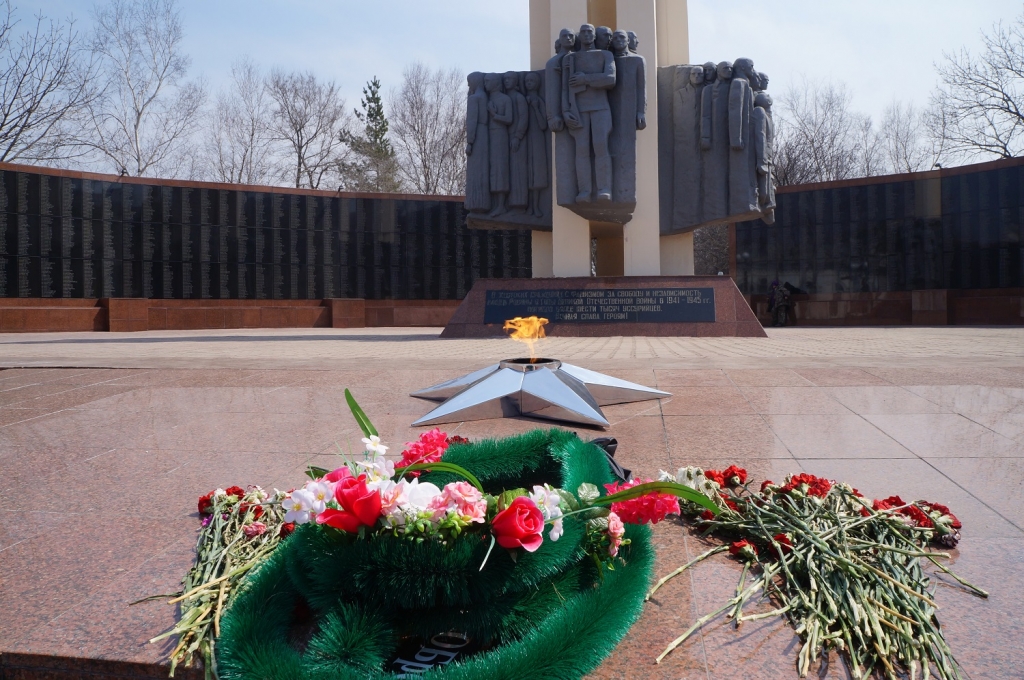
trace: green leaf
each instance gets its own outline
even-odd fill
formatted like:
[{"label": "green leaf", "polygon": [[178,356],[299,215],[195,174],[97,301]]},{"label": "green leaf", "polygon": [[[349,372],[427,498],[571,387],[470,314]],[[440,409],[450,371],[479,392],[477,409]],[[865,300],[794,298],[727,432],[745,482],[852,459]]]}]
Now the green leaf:
[{"label": "green leaf", "polygon": [[584,483],[579,486],[577,492],[581,505],[593,505],[600,495],[598,487],[590,483]]},{"label": "green leaf", "polygon": [[364,434],[364,436],[368,438],[372,436],[379,436],[378,432],[352,395],[349,389],[346,388],[344,393],[346,401],[357,423]]},{"label": "green leaf", "polygon": [[308,477],[314,480],[321,478],[328,474],[329,470],[319,467],[311,465],[307,467],[306,474]]},{"label": "green leaf", "polygon": [[519,488],[521,489],[507,490],[501,493],[498,498],[498,503],[497,505],[499,512],[509,507],[515,498],[527,495],[527,490]]},{"label": "green leaf", "polygon": [[634,499],[652,493],[662,493],[674,495],[685,500],[693,502],[709,510],[716,515],[720,512],[720,508],[708,497],[698,491],[684,485],[672,482],[647,482],[594,500],[594,505],[609,505],[613,503]]},{"label": "green leaf", "polygon": [[399,478],[407,472],[414,471],[423,471],[446,472],[456,474],[464,478],[476,487],[479,491],[483,492],[482,485],[474,475],[464,468],[456,464],[441,461],[432,463],[423,463],[402,467],[396,468],[395,473]]},{"label": "green leaf", "polygon": [[575,496],[568,492],[562,489],[556,489],[557,492],[562,500],[569,509],[571,511],[579,510],[580,506]]}]

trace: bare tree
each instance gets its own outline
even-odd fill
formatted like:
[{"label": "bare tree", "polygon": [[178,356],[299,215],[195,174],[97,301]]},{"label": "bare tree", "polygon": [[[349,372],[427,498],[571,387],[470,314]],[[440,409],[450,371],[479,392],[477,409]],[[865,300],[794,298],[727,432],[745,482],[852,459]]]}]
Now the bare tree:
[{"label": "bare tree", "polygon": [[418,61],[404,70],[402,87],[391,92],[389,99],[391,137],[399,162],[399,169],[405,184],[413,191],[424,194],[459,195],[465,191],[465,93],[464,74],[455,69],[434,71]]},{"label": "bare tree", "polygon": [[46,20],[41,13],[36,16],[34,27],[19,36],[15,35],[18,21],[14,19],[14,9],[9,0],[4,0],[0,5],[0,160],[9,162],[21,160],[62,163],[74,155],[71,128],[76,115],[95,95],[92,85],[93,66],[83,53],[73,19],[61,24]]},{"label": "bare tree", "polygon": [[944,54],[945,62],[937,66],[941,84],[932,99],[932,108],[928,117],[928,125],[932,138],[943,141],[945,153],[967,157],[986,156],[1013,157],[1024,151],[1024,15],[1007,27],[1000,22],[993,27],[992,34],[982,32],[983,47],[977,56],[964,48],[957,52]]},{"label": "bare tree", "polygon": [[694,231],[694,271],[695,275],[713,276],[721,272],[726,275],[730,274],[729,267],[729,224],[724,224],[702,227]]},{"label": "bare tree", "polygon": [[181,51],[184,34],[176,0],[110,0],[109,4],[96,8],[96,28],[91,47],[101,66],[104,81],[102,95],[89,107],[90,125],[80,142],[121,172],[141,176],[153,171],[172,176],[191,162],[187,139],[194,128],[206,96],[202,83],[184,81],[191,61]]},{"label": "bare tree", "polygon": [[231,71],[232,79],[228,91],[219,93],[210,121],[208,173],[218,181],[249,184],[266,184],[279,178],[282,172],[273,153],[274,137],[272,127],[273,105],[265,85],[265,79],[258,66],[248,57],[233,63]]},{"label": "bare tree", "polygon": [[291,158],[287,174],[297,187],[318,188],[327,176],[338,177],[347,160],[349,150],[342,133],[349,128],[350,118],[344,101],[335,82],[319,82],[312,73],[285,73],[274,70],[267,83],[268,93],[275,105],[272,120],[272,129],[275,139],[285,144]]},{"label": "bare tree", "polygon": [[881,133],[887,165],[893,173],[908,173],[929,169],[934,162],[933,151],[928,142],[922,113],[912,104],[906,104],[894,100],[884,113],[881,125]]},{"label": "bare tree", "polygon": [[852,111],[852,98],[843,83],[805,83],[793,87],[781,98],[776,119],[776,180],[779,185],[841,180],[852,177],[876,175],[885,171],[883,141],[874,130],[870,117]]}]

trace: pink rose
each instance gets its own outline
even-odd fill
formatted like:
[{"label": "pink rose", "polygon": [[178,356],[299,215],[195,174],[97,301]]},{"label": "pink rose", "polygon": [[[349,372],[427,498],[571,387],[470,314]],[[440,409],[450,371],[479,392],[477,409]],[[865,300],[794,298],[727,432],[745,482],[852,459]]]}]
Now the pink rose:
[{"label": "pink rose", "polygon": [[617,556],[619,547],[625,532],[625,528],[624,524],[615,512],[610,512],[608,518],[608,534],[610,542],[609,554],[613,557]]},{"label": "pink rose", "polygon": [[344,479],[352,476],[351,472],[348,467],[341,467],[324,475],[323,481],[334,483],[336,483]]},{"label": "pink rose", "polygon": [[480,491],[468,482],[461,481],[448,484],[443,488],[442,493],[431,501],[430,508],[436,510],[454,510],[465,521],[483,523],[485,519],[487,504]]},{"label": "pink rose", "polygon": [[349,533],[356,533],[361,526],[374,526],[381,515],[381,497],[378,492],[367,487],[365,474],[356,478],[350,476],[342,478],[335,488],[335,499],[341,509],[326,509],[316,517],[317,524],[325,524]]}]

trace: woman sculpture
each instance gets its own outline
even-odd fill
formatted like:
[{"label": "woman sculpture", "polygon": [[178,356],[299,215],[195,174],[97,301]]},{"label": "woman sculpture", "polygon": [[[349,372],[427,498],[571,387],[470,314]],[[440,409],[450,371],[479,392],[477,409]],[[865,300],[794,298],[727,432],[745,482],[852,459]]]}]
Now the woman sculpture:
[{"label": "woman sculpture", "polygon": [[467,156],[465,209],[470,212],[487,212],[491,206],[489,161],[488,96],[484,89],[484,75],[478,71],[468,74],[467,80],[469,92],[467,103],[467,141],[466,152]]},{"label": "woman sculpture", "polygon": [[489,73],[484,76],[484,86],[488,96],[488,140],[490,156],[489,163],[489,187],[492,199],[491,203],[493,207],[488,216],[496,217],[508,211],[508,199],[510,187],[509,170],[509,126],[514,120],[512,99],[502,91],[502,78],[500,74]]},{"label": "woman sculpture", "polygon": [[549,186],[549,165],[548,154],[549,142],[547,134],[546,105],[539,93],[541,82],[540,74],[533,72],[528,72],[525,77],[526,97],[529,109],[528,144],[529,153],[528,170],[529,204],[529,214],[534,217],[544,218],[541,196],[543,190]]},{"label": "woman sculpture", "polygon": [[509,207],[517,213],[524,213],[528,203],[528,146],[525,140],[527,135],[529,120],[529,109],[526,97],[519,91],[520,79],[518,72],[511,71],[504,74],[503,81],[505,91],[512,101],[513,121],[509,127],[510,159],[509,167],[510,179]]}]

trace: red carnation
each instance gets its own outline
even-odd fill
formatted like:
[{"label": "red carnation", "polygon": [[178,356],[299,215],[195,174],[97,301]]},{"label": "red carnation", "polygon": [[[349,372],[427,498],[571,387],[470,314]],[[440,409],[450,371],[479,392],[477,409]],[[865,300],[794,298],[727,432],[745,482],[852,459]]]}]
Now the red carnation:
[{"label": "red carnation", "polygon": [[906,505],[906,502],[896,495],[894,495],[884,499],[878,500],[874,500],[872,506],[874,510],[879,512]]},{"label": "red carnation", "polygon": [[827,496],[831,488],[831,482],[826,479],[817,477],[809,474],[801,473],[802,474],[792,475],[786,485],[780,489],[780,493],[789,493],[797,488],[807,495],[823,498]]},{"label": "red carnation", "polygon": [[[612,503],[611,509],[624,523],[639,524],[655,524],[661,521],[669,514],[679,514],[680,510],[677,496],[670,494],[651,492],[637,498]],[[623,484],[617,483],[604,485],[610,495],[651,481],[634,480]]]},{"label": "red carnation", "polygon": [[283,538],[289,535],[294,531],[296,526],[294,522],[290,522],[281,525],[279,532],[279,537]]},{"label": "red carnation", "polygon": [[714,520],[715,516],[710,510],[704,510],[699,515],[700,519],[704,521],[710,521]]},{"label": "red carnation", "polygon": [[[779,545],[783,554],[789,554],[792,550],[792,541],[788,534],[784,533],[779,533],[773,536],[774,539]],[[772,546],[773,550],[774,552],[774,546]]]},{"label": "red carnation", "polygon": [[198,512],[202,515],[212,514],[213,508],[213,500],[214,492],[212,491],[198,498]]},{"label": "red carnation", "polygon": [[926,513],[916,506],[912,505],[900,511],[900,513],[912,519],[916,526],[923,528],[934,528],[934,522]]},{"label": "red carnation", "polygon": [[245,490],[238,486],[232,486],[225,489],[225,494],[229,496],[235,496],[239,501],[245,494]]},{"label": "red carnation", "polygon": [[737,556],[747,561],[753,561],[757,556],[758,552],[756,546],[745,539],[732,543],[729,549],[730,554]]},{"label": "red carnation", "polygon": [[247,512],[251,510],[252,511],[254,520],[258,520],[263,516],[264,512],[262,505],[258,504],[241,503],[239,506],[239,514],[244,517]]},{"label": "red carnation", "polygon": [[470,443],[469,439],[458,435],[452,435],[447,438],[447,443],[449,446],[455,444],[466,444]]},{"label": "red carnation", "polygon": [[929,513],[936,512],[940,514],[940,519],[949,518],[947,523],[954,529],[962,529],[962,523],[950,510],[947,506],[937,503],[925,501],[918,501],[918,504],[925,508]]},{"label": "red carnation", "polygon": [[733,465],[725,470],[722,475],[726,483],[730,486],[739,486],[745,484],[747,479],[747,471],[740,467]]},{"label": "red carnation", "polygon": [[726,486],[725,479],[723,472],[715,470],[705,470],[704,475],[707,479],[718,483],[721,488],[724,488]]},{"label": "red carnation", "polygon": [[727,507],[734,512],[739,513],[739,508],[737,504],[733,501],[729,499],[723,499]]},{"label": "red carnation", "polygon": [[515,498],[507,508],[496,515],[491,523],[491,530],[498,544],[504,548],[511,549],[522,547],[528,552],[534,552],[540,547],[543,541],[542,532],[544,528],[544,516],[533,500],[526,496],[520,496]]},{"label": "red carnation", "polygon": [[760,486],[760,490],[763,494],[767,488],[772,486],[776,486],[774,482],[770,480],[764,480]]},{"label": "red carnation", "polygon": [[[437,428],[422,433],[416,442],[406,442],[407,447],[402,453],[402,459],[397,467],[404,467],[416,464],[439,462],[450,443],[448,435]],[[405,474],[415,477],[420,475],[420,471],[412,471]]]}]

